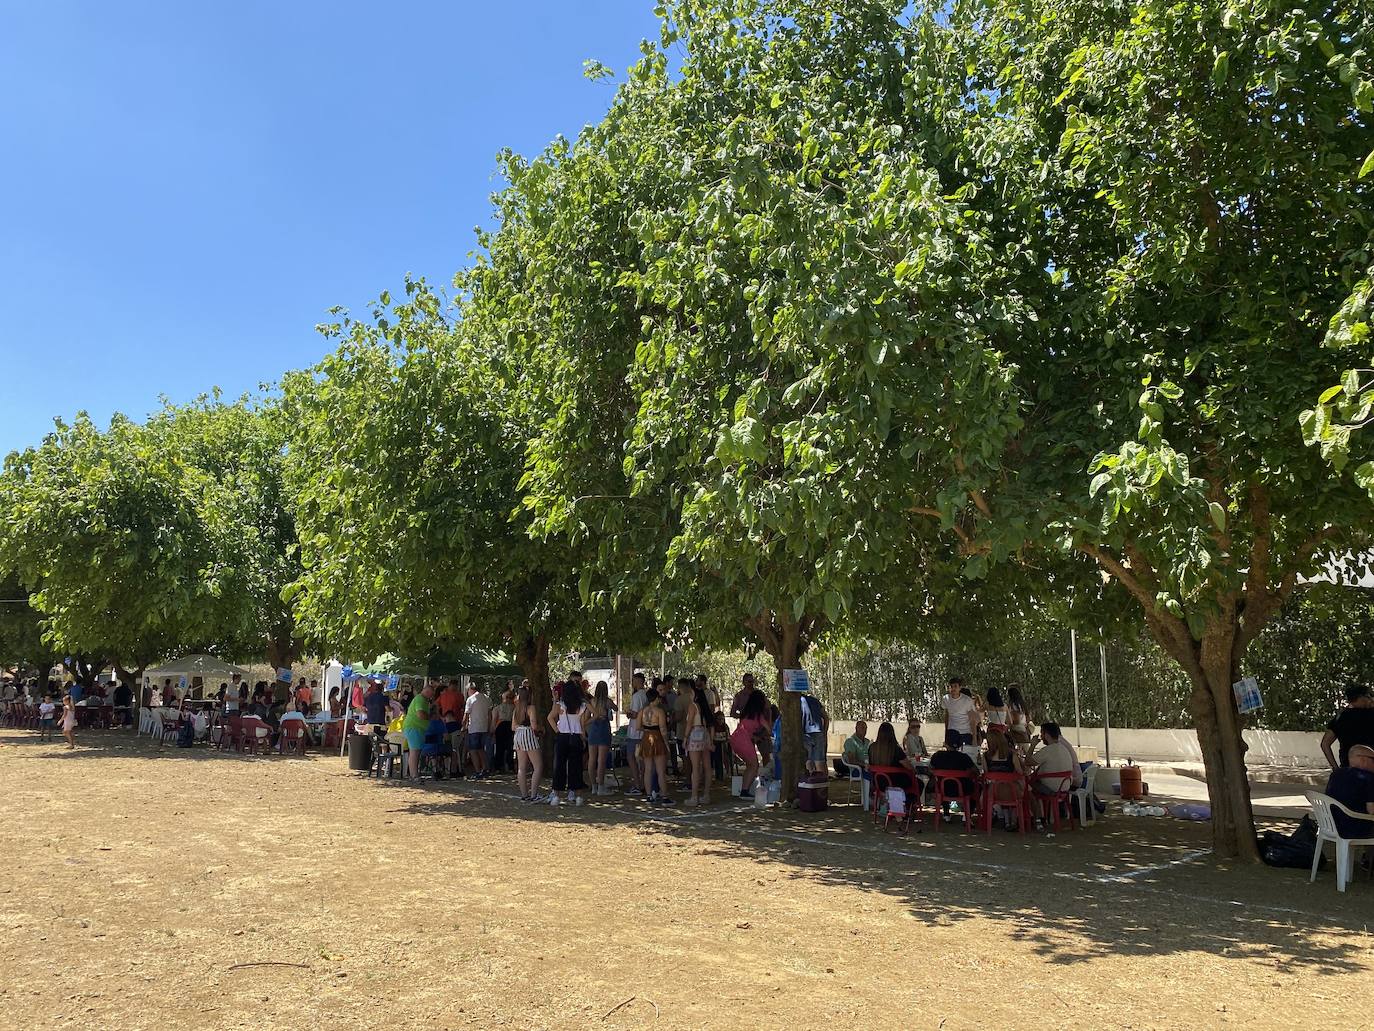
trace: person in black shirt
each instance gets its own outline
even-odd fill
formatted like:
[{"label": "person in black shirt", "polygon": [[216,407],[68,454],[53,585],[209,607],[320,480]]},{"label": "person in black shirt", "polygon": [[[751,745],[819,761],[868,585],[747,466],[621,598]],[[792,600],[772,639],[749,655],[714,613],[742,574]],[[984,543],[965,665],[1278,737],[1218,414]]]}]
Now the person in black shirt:
[{"label": "person in black shirt", "polygon": [[939,771],[959,774],[959,785],[970,797],[975,795],[975,780],[978,770],[976,763],[961,747],[965,736],[957,730],[947,729],[944,747],[930,756],[929,765],[932,772]]},{"label": "person in black shirt", "polygon": [[[1349,754],[1351,747],[1358,744],[1374,746],[1374,700],[1367,686],[1361,685],[1347,689],[1346,694],[1348,705],[1330,723],[1321,741],[1321,747],[1331,768],[1345,767],[1349,765]],[[1340,745],[1338,764],[1330,746],[1339,739]]]},{"label": "person in black shirt", "polygon": [[364,698],[364,707],[367,714],[367,720],[370,725],[379,725],[384,728],[388,722],[387,717],[388,700],[379,682],[375,681],[371,683],[369,691]]},{"label": "person in black shirt", "polygon": [[[1356,813],[1374,815],[1374,748],[1363,744],[1355,744],[1349,751],[1349,765],[1334,770],[1327,783],[1324,793]],[[1339,835],[1348,838],[1363,838],[1374,837],[1374,822],[1354,819],[1339,811],[1334,811],[1333,815]]]}]

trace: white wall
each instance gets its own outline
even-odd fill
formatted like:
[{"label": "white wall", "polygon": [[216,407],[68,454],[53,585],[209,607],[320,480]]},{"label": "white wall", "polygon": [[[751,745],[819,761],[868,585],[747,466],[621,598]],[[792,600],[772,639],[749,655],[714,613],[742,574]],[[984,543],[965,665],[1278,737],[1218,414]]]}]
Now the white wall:
[{"label": "white wall", "polygon": [[[1195,730],[1187,729],[1130,729],[1110,728],[1111,759],[1115,763],[1130,758],[1154,762],[1167,761],[1202,762]],[[1249,747],[1246,760],[1253,764],[1305,767],[1326,765],[1319,746],[1321,734],[1314,732],[1287,732],[1252,730],[1243,732]],[[1103,730],[1098,727],[1083,727],[1079,730],[1068,724],[1061,728],[1066,739],[1105,754]],[[833,721],[830,728],[829,749],[832,754],[840,754],[844,740],[853,733],[854,721]],[[924,722],[921,732],[926,744],[933,749],[943,742],[944,728],[942,723]],[[868,738],[873,739],[879,721],[869,720]],[[893,724],[899,740],[905,731],[905,721]]]}]

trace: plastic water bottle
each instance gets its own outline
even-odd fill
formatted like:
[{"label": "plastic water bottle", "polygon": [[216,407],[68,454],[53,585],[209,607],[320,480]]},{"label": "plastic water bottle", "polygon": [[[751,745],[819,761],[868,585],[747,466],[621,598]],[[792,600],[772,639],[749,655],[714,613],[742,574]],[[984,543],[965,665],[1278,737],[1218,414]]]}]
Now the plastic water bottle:
[{"label": "plastic water bottle", "polygon": [[754,807],[760,809],[767,808],[767,801],[768,789],[766,780],[760,775],[756,780],[754,792]]}]

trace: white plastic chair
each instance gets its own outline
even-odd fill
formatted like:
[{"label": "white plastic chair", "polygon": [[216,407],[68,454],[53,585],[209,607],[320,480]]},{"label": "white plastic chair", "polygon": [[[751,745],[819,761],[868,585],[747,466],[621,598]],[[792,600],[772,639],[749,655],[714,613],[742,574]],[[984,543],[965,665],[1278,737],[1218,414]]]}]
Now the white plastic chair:
[{"label": "white plastic chair", "polygon": [[[1336,858],[1337,889],[1343,892],[1351,878],[1352,847],[1374,847],[1374,815],[1356,813],[1331,797],[1317,791],[1307,791],[1306,796],[1312,807],[1313,815],[1318,827],[1318,834],[1311,873],[1310,882],[1315,880],[1323,852],[1323,842],[1333,842]],[[1338,832],[1334,816],[1336,810],[1350,818],[1366,822],[1371,833],[1370,837],[1354,838],[1342,837]]]},{"label": "white plastic chair", "polygon": [[1092,791],[1097,765],[1094,761],[1084,765],[1082,787],[1073,790],[1070,796],[1071,807],[1077,814],[1080,826],[1087,826],[1095,824],[1096,816],[1096,808]]}]

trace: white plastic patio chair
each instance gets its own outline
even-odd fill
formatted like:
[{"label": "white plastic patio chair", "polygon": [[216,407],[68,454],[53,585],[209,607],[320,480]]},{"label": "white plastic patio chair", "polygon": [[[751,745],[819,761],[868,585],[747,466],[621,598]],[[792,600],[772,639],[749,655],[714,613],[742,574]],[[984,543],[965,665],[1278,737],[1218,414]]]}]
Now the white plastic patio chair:
[{"label": "white plastic patio chair", "polygon": [[[1331,797],[1317,791],[1307,791],[1306,796],[1312,807],[1313,815],[1318,827],[1318,836],[1315,849],[1310,881],[1315,881],[1323,850],[1323,843],[1329,840],[1333,844],[1336,857],[1337,889],[1343,892],[1351,878],[1352,858],[1352,848],[1374,846],[1374,815],[1356,813]],[[1371,836],[1359,838],[1345,838],[1338,833],[1334,816],[1336,810],[1350,818],[1366,822]]]},{"label": "white plastic patio chair", "polygon": [[1092,791],[1097,765],[1094,761],[1086,764],[1083,770],[1083,779],[1081,787],[1073,790],[1070,796],[1071,807],[1076,813],[1081,827],[1095,824],[1096,816],[1096,808]]}]

